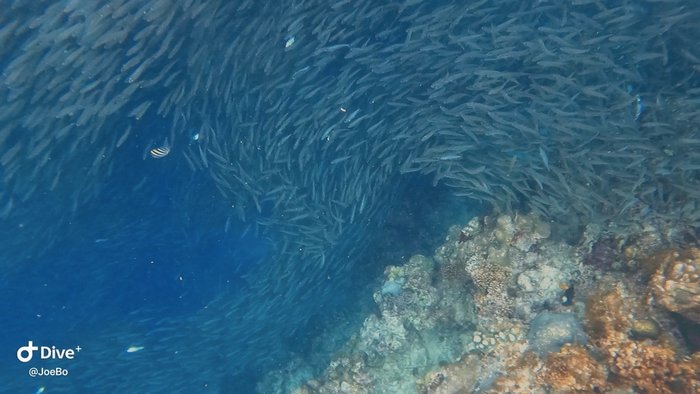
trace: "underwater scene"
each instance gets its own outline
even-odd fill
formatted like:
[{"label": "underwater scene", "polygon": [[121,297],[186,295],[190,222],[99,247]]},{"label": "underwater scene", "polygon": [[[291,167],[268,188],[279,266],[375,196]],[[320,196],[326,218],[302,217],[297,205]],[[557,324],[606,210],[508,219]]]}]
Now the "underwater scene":
[{"label": "underwater scene", "polygon": [[287,394],[590,393],[700,393],[700,2],[696,0],[274,0],[0,0],[0,393],[283,393]]}]

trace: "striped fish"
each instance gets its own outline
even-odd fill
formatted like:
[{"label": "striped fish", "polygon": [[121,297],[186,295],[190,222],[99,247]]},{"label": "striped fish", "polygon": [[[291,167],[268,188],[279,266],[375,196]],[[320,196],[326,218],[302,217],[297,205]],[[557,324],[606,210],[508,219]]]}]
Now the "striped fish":
[{"label": "striped fish", "polygon": [[168,155],[169,154],[171,149],[169,145],[165,144],[162,146],[150,149],[149,153],[152,158],[162,158]]},{"label": "striped fish", "polygon": [[152,158],[158,159],[166,157],[170,152],[172,148],[172,144],[169,141],[175,136],[171,136],[172,138],[166,137],[162,144],[158,145],[152,142],[147,145],[146,149],[143,154],[144,161],[149,155]]}]

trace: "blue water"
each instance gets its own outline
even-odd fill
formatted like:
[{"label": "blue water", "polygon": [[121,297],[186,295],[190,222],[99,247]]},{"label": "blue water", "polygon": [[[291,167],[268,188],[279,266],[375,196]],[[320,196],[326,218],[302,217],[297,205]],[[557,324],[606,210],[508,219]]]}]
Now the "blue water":
[{"label": "blue water", "polygon": [[[141,138],[138,131],[133,136],[138,143],[128,145],[118,152],[114,172],[103,180],[102,191],[89,206],[82,208],[72,220],[64,237],[54,247],[40,251],[26,251],[29,256],[38,256],[2,277],[0,284],[0,313],[3,317],[3,334],[0,338],[0,348],[4,349],[1,364],[17,369],[14,350],[28,341],[60,347],[74,347],[91,340],[96,332],[112,330],[117,336],[127,327],[135,326],[144,333],[156,329],[155,322],[164,319],[185,320],[224,291],[234,295],[243,284],[243,276],[268,256],[268,245],[256,235],[256,229],[228,214],[230,210],[204,174],[191,172],[171,156],[158,160],[141,157],[153,135],[169,129],[170,125],[161,119],[154,118],[144,123],[150,137]],[[109,350],[111,344],[102,344],[109,353],[124,355],[126,348]]]}]

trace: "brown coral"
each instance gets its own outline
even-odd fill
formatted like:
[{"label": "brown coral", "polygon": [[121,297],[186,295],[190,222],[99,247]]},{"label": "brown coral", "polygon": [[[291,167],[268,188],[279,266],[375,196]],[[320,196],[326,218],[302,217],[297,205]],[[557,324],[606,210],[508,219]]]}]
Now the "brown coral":
[{"label": "brown coral", "polygon": [[658,267],[649,284],[651,290],[658,304],[671,311],[678,313],[695,322],[700,324],[700,248],[690,248],[679,251],[669,251],[657,254],[653,259],[658,263]]},{"label": "brown coral", "polygon": [[649,393],[695,392],[699,389],[697,373],[690,363],[697,359],[682,360],[668,341],[636,341],[631,339],[629,334],[635,320],[639,319],[642,304],[640,299],[627,292],[620,283],[591,297],[586,307],[586,326],[593,343],[600,351],[611,373],[619,384],[628,387],[633,387],[642,392]]},{"label": "brown coral", "polygon": [[468,278],[468,274],[464,266],[457,261],[453,260],[449,260],[444,264],[441,265],[439,271],[441,279],[451,284],[455,284],[462,285],[466,283]]},{"label": "brown coral", "polygon": [[507,268],[499,265],[489,263],[485,263],[475,267],[470,273],[475,286],[474,300],[482,316],[500,317],[504,317],[512,311],[513,303],[507,293],[507,282],[510,277],[510,273]]},{"label": "brown coral", "polygon": [[674,392],[669,384],[683,378],[680,367],[676,359],[675,351],[667,347],[641,342],[627,341],[619,344],[610,361],[611,372],[644,392],[653,393]]},{"label": "brown coral", "polygon": [[607,373],[604,367],[592,357],[583,346],[567,344],[558,352],[549,355],[542,370],[539,374],[538,378],[541,383],[550,387],[556,392],[569,393],[584,393],[605,390],[606,386]]},{"label": "brown coral", "polygon": [[678,380],[673,383],[675,383],[674,388],[676,388],[678,392],[682,392],[695,393],[700,392],[700,352],[695,352],[690,356],[683,359],[680,363],[681,376],[688,378],[685,380]]},{"label": "brown coral", "polygon": [[511,360],[507,360],[504,370],[508,373],[495,379],[493,385],[485,392],[490,393],[511,393],[520,394],[518,393],[529,394],[535,392],[540,392],[536,374],[532,372],[542,369],[542,361],[534,352],[527,352],[518,356]]},{"label": "brown coral", "polygon": [[478,356],[472,354],[463,356],[458,362],[444,366],[440,370],[431,372],[417,382],[417,392],[427,394],[455,394],[468,393],[472,392],[474,387],[483,368],[481,361]]}]

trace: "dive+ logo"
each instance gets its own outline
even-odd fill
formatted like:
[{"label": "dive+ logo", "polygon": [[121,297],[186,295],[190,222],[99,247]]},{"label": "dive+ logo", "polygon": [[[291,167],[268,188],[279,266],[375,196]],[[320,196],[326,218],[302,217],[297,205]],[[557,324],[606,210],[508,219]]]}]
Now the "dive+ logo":
[{"label": "dive+ logo", "polygon": [[75,349],[69,348],[65,349],[57,348],[54,346],[35,346],[32,341],[28,341],[27,345],[19,347],[16,354],[19,361],[25,363],[31,361],[34,356],[34,352],[39,351],[39,355],[42,360],[51,359],[74,359],[76,352],[80,352],[81,349],[79,345]]}]

